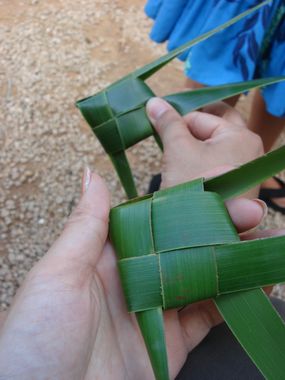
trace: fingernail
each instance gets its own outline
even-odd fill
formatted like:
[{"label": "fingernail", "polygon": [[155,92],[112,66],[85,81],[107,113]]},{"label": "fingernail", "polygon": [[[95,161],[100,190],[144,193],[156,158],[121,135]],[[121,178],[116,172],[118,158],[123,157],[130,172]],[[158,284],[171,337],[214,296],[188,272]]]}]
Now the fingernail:
[{"label": "fingernail", "polygon": [[262,208],[263,214],[261,221],[262,222],[264,220],[268,213],[268,208],[265,202],[259,199],[252,199]]},{"label": "fingernail", "polygon": [[154,122],[164,113],[169,110],[169,107],[167,103],[163,100],[159,98],[153,97],[155,98],[151,98],[147,103],[146,107],[148,115],[151,121]]},{"label": "fingernail", "polygon": [[85,193],[87,191],[90,184],[92,174],[90,169],[88,168],[90,167],[85,167],[83,176],[82,185],[82,193]]}]

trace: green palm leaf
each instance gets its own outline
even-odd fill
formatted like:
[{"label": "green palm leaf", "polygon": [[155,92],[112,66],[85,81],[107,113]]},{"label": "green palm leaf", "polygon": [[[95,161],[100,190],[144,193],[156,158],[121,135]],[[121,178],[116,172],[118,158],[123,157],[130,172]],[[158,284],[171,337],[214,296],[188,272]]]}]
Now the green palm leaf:
[{"label": "green palm leaf", "polygon": [[261,183],[268,178],[284,169],[285,155],[285,146],[283,146],[278,149],[265,155],[238,168],[216,177],[205,181],[205,189],[208,191],[218,192],[224,200],[240,195],[244,193],[251,188]]},{"label": "green palm leaf", "polygon": [[[126,76],[97,94],[78,101],[77,105],[84,117],[101,143],[106,152],[110,157],[129,199],[135,197],[137,193],[131,170],[125,152],[130,147],[153,134],[161,148],[160,141],[146,115],[145,106],[148,100],[155,95],[151,89],[143,81],[188,48],[208,38],[250,14],[270,1],[266,1],[212,30],[200,36],[158,59]],[[170,95],[165,97],[182,115],[211,103],[242,93],[261,86],[272,84],[285,79],[282,77],[277,78],[270,78],[242,83],[231,84]]]},{"label": "green palm leaf", "polygon": [[284,375],[285,349],[284,351],[285,329],[284,323],[264,293],[260,290],[253,290],[242,293],[235,293],[215,299],[215,303],[232,331],[247,353],[248,353],[255,364],[267,380],[283,379]]},{"label": "green palm leaf", "polygon": [[[259,287],[285,281],[285,236],[239,243],[239,238],[222,201],[238,195],[279,171],[285,167],[285,145],[277,150],[244,165],[239,168],[209,180],[200,179],[133,200],[112,209],[110,220],[110,234],[119,259],[119,269],[123,288],[129,311],[138,313],[142,330],[157,379],[167,379],[167,359],[162,324],[161,311],[170,308],[179,308],[190,303],[209,298],[214,298],[216,304],[231,329],[261,372],[269,379],[281,378],[279,373],[285,373],[285,331],[283,323]],[[264,350],[265,346],[267,351],[267,359]]]},{"label": "green palm leaf", "polygon": [[[129,310],[135,312],[152,362],[156,379],[168,380],[168,368],[163,327],[162,310],[173,307],[179,307],[198,300],[214,297],[216,304],[235,335],[263,374],[270,379],[282,378],[284,371],[284,325],[259,287],[285,280],[284,256],[285,238],[263,239],[252,242],[241,243],[222,201],[239,194],[281,169],[285,151],[284,147],[277,151],[231,172],[207,181],[199,180],[126,203],[112,210],[110,223],[112,240],[118,254],[121,279]],[[191,41],[168,54],[126,76],[98,94],[79,101],[77,105],[111,159],[129,198],[135,197],[137,193],[125,152],[127,148],[152,135],[160,142],[146,115],[145,104],[155,94],[143,81],[188,48],[225,28],[269,2],[267,1]],[[182,114],[255,88],[282,81],[285,77],[280,77],[219,86],[171,95],[164,97]],[[264,349],[272,348],[266,356]]]},{"label": "green palm leaf", "polygon": [[[78,106],[107,153],[110,157],[125,190],[129,198],[137,197],[137,193],[132,174],[125,152],[126,149],[140,141],[152,135],[158,138],[146,115],[145,104],[154,95],[150,90],[148,94],[145,92],[142,96],[141,104],[134,109],[124,113],[123,106],[116,103],[117,111],[122,113],[118,114],[116,118],[111,119],[105,123],[97,125],[96,123],[101,122],[101,118],[109,113],[106,111],[98,112],[97,96],[89,98],[78,103]],[[225,99],[252,89],[276,83],[285,80],[285,77],[259,79],[246,82],[236,83],[206,88],[174,94],[165,97],[178,111],[182,115],[200,108],[212,103]]]}]

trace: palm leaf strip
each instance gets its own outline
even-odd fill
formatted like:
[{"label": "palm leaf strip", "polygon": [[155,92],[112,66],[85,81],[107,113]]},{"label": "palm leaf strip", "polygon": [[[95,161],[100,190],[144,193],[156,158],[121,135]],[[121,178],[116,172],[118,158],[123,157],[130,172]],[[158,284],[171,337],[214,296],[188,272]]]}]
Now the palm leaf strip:
[{"label": "palm leaf strip", "polygon": [[[111,238],[119,258],[118,264],[123,288],[129,311],[136,312],[154,369],[156,379],[168,379],[167,360],[162,321],[162,310],[179,307],[204,299],[213,298],[229,326],[247,352],[264,376],[269,379],[280,378],[280,373],[285,373],[285,331],[283,323],[259,287],[285,281],[285,237],[278,237],[245,242],[241,242],[224,205],[224,200],[242,193],[285,167],[285,145],[277,150],[230,172],[209,180],[200,179],[133,200],[111,209],[110,228]],[[255,312],[256,303],[260,305],[261,311]],[[267,360],[264,354],[264,346],[267,350]]]},{"label": "palm leaf strip", "polygon": [[[161,147],[159,139],[148,119],[145,112],[146,102],[155,95],[149,86],[144,83],[145,80],[188,48],[208,38],[238,21],[270,2],[266,1],[223,24],[185,44],[175,50],[137,70],[112,84],[104,90],[94,95],[78,101],[77,105],[86,120],[101,143],[106,152],[110,157],[128,197],[132,198],[138,196],[132,173],[125,152],[130,147],[148,137],[153,135]],[[243,84],[232,84],[211,89],[205,89],[171,95],[166,98],[183,114],[219,100],[224,99],[251,89],[280,81],[285,78],[269,79],[247,82]]]}]

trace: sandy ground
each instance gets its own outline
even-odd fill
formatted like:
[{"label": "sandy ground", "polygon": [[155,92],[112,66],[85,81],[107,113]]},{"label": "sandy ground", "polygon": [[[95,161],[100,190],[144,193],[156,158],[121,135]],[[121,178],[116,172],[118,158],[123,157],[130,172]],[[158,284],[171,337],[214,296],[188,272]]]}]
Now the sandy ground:
[{"label": "sandy ground", "polygon": [[[4,309],[9,305],[16,290],[30,268],[46,251],[60,232],[68,215],[78,200],[80,193],[80,184],[83,168],[87,165],[96,170],[105,178],[111,191],[113,204],[122,200],[124,196],[111,165],[105,154],[74,105],[75,101],[98,91],[119,77],[159,56],[164,50],[163,46],[158,47],[148,40],[148,34],[151,23],[143,14],[144,0],[83,0],[79,2],[74,0],[0,0],[0,146],[1,150],[0,161],[0,308]],[[129,155],[132,166],[136,168],[136,178],[141,194],[146,190],[151,173],[158,172],[160,155],[151,138],[131,149]],[[152,88],[160,95],[175,91],[183,86],[182,64],[176,61],[151,80]],[[270,213],[265,224],[272,226],[285,225],[284,220],[279,214]],[[239,106],[246,114],[248,99],[244,99]]]}]

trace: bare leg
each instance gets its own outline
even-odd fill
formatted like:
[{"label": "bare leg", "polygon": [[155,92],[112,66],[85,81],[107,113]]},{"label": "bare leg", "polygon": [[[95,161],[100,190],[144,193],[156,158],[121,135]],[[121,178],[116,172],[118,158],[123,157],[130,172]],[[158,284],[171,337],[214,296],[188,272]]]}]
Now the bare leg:
[{"label": "bare leg", "polygon": [[[265,152],[268,152],[272,147],[283,130],[285,126],[285,119],[274,116],[268,113],[266,109],[265,103],[261,95],[259,90],[256,90],[253,100],[249,121],[248,125],[251,130],[259,135],[263,141]],[[262,187],[266,188],[270,188],[277,189],[281,186],[272,178],[263,183]],[[278,199],[274,199],[274,202],[280,206],[285,208],[285,199],[282,198]]]},{"label": "bare leg", "polygon": [[259,90],[257,90],[254,96],[248,125],[250,130],[258,134],[262,139],[264,146],[265,152],[268,152],[272,147],[275,142],[280,135],[283,130],[285,126],[285,119],[274,116],[268,113],[266,109],[265,103],[261,95]]},{"label": "bare leg", "polygon": [[190,89],[197,89],[205,87],[204,85],[189,78],[186,78],[185,84],[185,88]]}]

